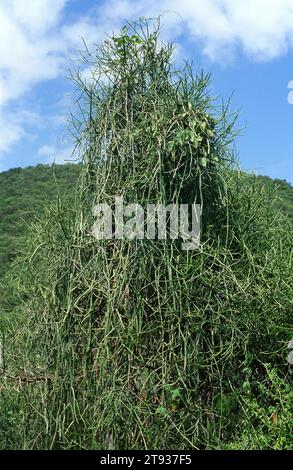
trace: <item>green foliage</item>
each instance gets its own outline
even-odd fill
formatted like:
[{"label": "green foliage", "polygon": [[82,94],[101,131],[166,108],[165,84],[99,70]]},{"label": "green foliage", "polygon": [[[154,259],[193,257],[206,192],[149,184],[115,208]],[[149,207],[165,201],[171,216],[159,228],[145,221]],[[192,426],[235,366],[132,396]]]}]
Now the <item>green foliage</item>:
[{"label": "green foliage", "polygon": [[[157,22],[142,21],[132,24],[96,49],[94,64],[96,80],[89,85],[82,83],[79,74],[75,79],[82,92],[81,115],[73,122],[83,156],[79,184],[74,203],[69,205],[60,198],[46,210],[40,221],[31,226],[20,259],[15,262],[9,278],[22,302],[16,308],[20,326],[14,325],[5,331],[5,376],[22,377],[19,393],[26,407],[19,424],[20,430],[17,447],[42,449],[203,449],[224,448],[236,442],[245,448],[250,427],[261,429],[264,439],[258,441],[258,446],[271,447],[271,430],[264,418],[268,406],[286,407],[288,386],[285,346],[291,335],[290,324],[292,308],[292,224],[278,208],[275,188],[268,188],[259,178],[238,172],[229,145],[235,133],[228,107],[216,110],[208,93],[209,77],[202,74],[194,76],[190,65],[179,71],[172,64],[173,46],[160,44]],[[203,217],[202,246],[198,251],[182,251],[180,240],[96,240],[90,235],[94,221],[92,207],[97,200],[112,204],[116,195],[123,195],[126,201],[144,204],[152,202],[196,202],[201,205]],[[288,437],[286,425],[274,448],[285,447]],[[5,448],[16,445],[8,431],[1,445]],[[255,420],[255,404],[261,408],[260,421]],[[274,402],[279,387],[283,387],[279,400]],[[270,373],[278,369],[278,379]]]},{"label": "green foliage", "polygon": [[73,198],[73,192],[76,185],[80,166],[72,164],[65,165],[56,165],[52,167],[48,165],[37,165],[36,167],[20,168],[16,168],[0,173],[0,280],[4,275],[12,262],[21,248],[21,238],[30,222],[36,217],[42,217],[44,206],[57,197],[58,191],[64,197],[68,196]]},{"label": "green foliage", "polygon": [[292,387],[288,381],[289,377],[284,378],[280,376],[280,372],[268,364],[264,364],[265,375],[262,381],[254,380],[250,380],[246,385],[242,399],[243,419],[240,425],[241,430],[239,440],[231,444],[227,445],[226,449],[244,449],[261,450],[265,449],[276,450],[292,450],[292,442],[293,438],[292,425],[293,403],[293,396]]},{"label": "green foliage", "polygon": [[264,176],[257,177],[269,188],[277,187],[278,197],[278,203],[277,201],[278,206],[283,212],[287,214],[292,223],[293,221],[293,190],[292,185],[285,180],[276,179],[272,180],[271,178]]}]

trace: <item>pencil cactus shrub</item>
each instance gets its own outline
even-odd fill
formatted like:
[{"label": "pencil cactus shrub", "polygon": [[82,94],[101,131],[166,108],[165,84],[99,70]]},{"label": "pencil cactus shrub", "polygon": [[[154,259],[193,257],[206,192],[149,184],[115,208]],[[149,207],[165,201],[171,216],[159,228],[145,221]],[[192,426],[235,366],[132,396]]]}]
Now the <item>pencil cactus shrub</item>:
[{"label": "pencil cactus shrub", "polygon": [[[263,373],[262,362],[270,357],[272,364],[282,361],[281,345],[287,342],[290,310],[292,303],[288,279],[292,278],[291,236],[286,220],[274,208],[272,199],[260,196],[260,187],[251,188],[253,179],[236,171],[230,144],[234,137],[233,119],[228,106],[218,111],[208,93],[209,75],[195,74],[189,64],[178,70],[173,61],[174,46],[160,42],[160,23],[143,19],[128,25],[93,51],[85,51],[84,59],[92,71],[92,78],[83,82],[81,72],[74,77],[80,98],[80,112],[72,122],[76,142],[82,157],[82,167],[75,205],[66,209],[59,203],[48,211],[47,217],[34,229],[28,242],[22,276],[22,289],[31,292],[27,306],[31,346],[48,379],[43,387],[39,404],[31,403],[31,413],[35,415],[36,431],[30,443],[34,447],[64,448],[167,449],[214,448],[236,440],[241,420],[241,396],[247,368],[256,381]],[[113,206],[116,196],[122,196],[127,203],[199,203],[202,215],[202,244],[200,250],[183,251],[178,240],[119,239],[97,240],[91,235],[94,222],[93,206],[99,201]],[[249,225],[255,216],[259,221],[254,227]]]},{"label": "pencil cactus shrub", "polygon": [[[143,21],[138,24],[131,24],[122,29],[121,33],[106,41],[96,51],[96,57],[88,56],[89,61],[93,61],[93,79],[88,83],[84,83],[79,74],[75,78],[77,85],[83,91],[90,118],[85,124],[85,139],[88,144],[86,161],[89,165],[100,166],[106,173],[113,167],[116,171],[107,182],[111,189],[138,201],[154,200],[166,203],[173,202],[195,202],[205,206],[204,214],[208,213],[208,206],[218,201],[220,181],[217,166],[230,159],[227,147],[233,135],[233,119],[228,119],[229,110],[224,108],[220,114],[215,112],[212,99],[207,94],[210,77],[202,73],[194,78],[192,67],[186,64],[183,70],[176,70],[172,62],[174,50],[173,45],[162,43],[159,38],[159,25],[148,21]],[[95,171],[92,176],[94,180],[100,177],[100,173]]]}]

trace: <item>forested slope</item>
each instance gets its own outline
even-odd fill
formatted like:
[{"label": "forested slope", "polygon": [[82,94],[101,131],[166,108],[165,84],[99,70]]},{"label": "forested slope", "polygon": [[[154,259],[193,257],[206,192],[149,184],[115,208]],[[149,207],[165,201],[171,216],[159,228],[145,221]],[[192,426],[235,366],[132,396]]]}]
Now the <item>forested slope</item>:
[{"label": "forested slope", "polygon": [[69,164],[61,165],[38,165],[34,167],[20,168],[16,168],[0,173],[0,279],[6,273],[11,261],[15,258],[19,245],[20,236],[24,234],[27,225],[33,220],[34,216],[41,216],[45,205],[57,197],[59,192],[62,197],[68,197],[72,198],[74,189],[80,168],[79,165]]}]

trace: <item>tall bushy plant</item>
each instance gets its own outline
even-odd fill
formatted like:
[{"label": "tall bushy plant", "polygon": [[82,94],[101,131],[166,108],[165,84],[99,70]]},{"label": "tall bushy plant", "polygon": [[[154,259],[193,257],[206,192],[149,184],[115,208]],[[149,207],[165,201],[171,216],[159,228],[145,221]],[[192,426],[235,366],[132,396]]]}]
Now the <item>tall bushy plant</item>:
[{"label": "tall bushy plant", "polygon": [[[254,178],[237,171],[229,145],[233,137],[233,120],[227,107],[218,112],[208,93],[209,77],[202,74],[194,76],[191,65],[177,71],[172,61],[173,46],[159,42],[159,27],[157,22],[142,20],[124,28],[97,48],[95,54],[85,53],[92,68],[92,79],[83,83],[80,73],[74,77],[81,93],[81,112],[73,123],[83,160],[78,195],[74,209],[68,210],[58,203],[43,221],[31,230],[20,285],[26,297],[25,313],[31,332],[25,339],[30,351],[29,362],[41,369],[44,379],[38,404],[35,395],[29,412],[35,416],[33,436],[30,429],[30,446],[40,448],[181,448],[216,448],[234,440],[241,431],[242,400],[248,373],[258,381],[267,373],[262,364],[269,361],[283,371],[285,364],[282,349],[289,334],[289,318],[292,301],[290,282],[292,278],[290,223],[275,209],[273,199]],[[113,205],[115,196],[122,196],[128,203],[199,203],[202,211],[202,245],[199,251],[182,251],[179,240],[95,240],[91,234],[94,221],[92,209],[96,201]],[[31,384],[26,393],[34,393]]]}]

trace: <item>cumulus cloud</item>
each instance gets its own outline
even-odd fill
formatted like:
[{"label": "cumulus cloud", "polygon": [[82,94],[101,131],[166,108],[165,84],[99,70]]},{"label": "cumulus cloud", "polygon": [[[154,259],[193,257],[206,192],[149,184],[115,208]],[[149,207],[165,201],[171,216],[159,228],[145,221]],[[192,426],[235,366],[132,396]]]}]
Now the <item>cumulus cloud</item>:
[{"label": "cumulus cloud", "polygon": [[129,11],[133,16],[133,9],[136,16],[155,16],[163,12],[170,12],[163,19],[166,24],[166,34],[176,39],[176,35],[184,35],[201,46],[203,52],[212,60],[221,60],[239,47],[249,59],[258,60],[271,60],[288,51],[293,45],[293,0],[180,0],[163,0],[159,2],[152,0],[123,0],[113,0],[105,7],[105,14],[107,18],[116,10],[120,16],[127,17]]},{"label": "cumulus cloud", "polygon": [[14,144],[18,142],[24,135],[24,131],[23,126],[12,118],[8,119],[0,112],[0,126],[1,130],[0,135],[0,152],[8,152]]},{"label": "cumulus cloud", "polygon": [[268,60],[273,59],[286,52],[293,46],[293,2],[289,0],[244,0],[240,1],[230,0],[197,0],[193,1],[181,0],[180,9],[192,37],[201,40],[204,53],[214,60],[222,56],[223,52],[240,47],[246,56],[255,60]]},{"label": "cumulus cloud", "polygon": [[0,4],[0,126],[0,153],[9,152],[13,145],[26,135],[25,127],[30,122],[27,111],[11,110],[12,106],[18,105],[18,100],[37,83],[43,80],[55,78],[60,74],[64,60],[63,46],[58,39],[58,34],[53,33],[67,0],[2,0]]},{"label": "cumulus cloud", "polygon": [[2,110],[0,106],[0,154],[2,153],[9,152],[13,146],[15,144],[21,140],[25,136],[29,137],[26,132],[25,125],[29,125],[34,127],[36,130],[40,125],[40,120],[38,114],[34,112],[26,110],[19,109],[15,112],[9,111],[6,107]]},{"label": "cumulus cloud", "polygon": [[67,0],[18,0],[2,0],[0,7],[0,91],[0,105],[5,104],[8,100],[19,99],[31,86],[40,81],[57,77],[61,69],[63,62],[64,48],[57,31],[55,34],[54,29],[58,24],[58,20]]}]

